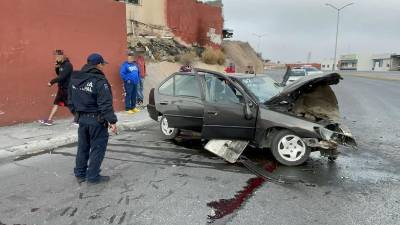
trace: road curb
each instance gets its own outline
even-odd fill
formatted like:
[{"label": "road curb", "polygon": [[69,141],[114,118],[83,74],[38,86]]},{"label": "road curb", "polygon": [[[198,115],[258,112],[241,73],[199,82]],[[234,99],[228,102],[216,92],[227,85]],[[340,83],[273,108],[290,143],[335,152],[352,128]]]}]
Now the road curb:
[{"label": "road curb", "polygon": [[[44,140],[40,140],[34,141],[20,145],[9,147],[4,149],[0,149],[0,160],[12,158],[17,158],[20,156],[30,154],[37,154],[43,152],[52,150],[66,145],[71,144],[77,143],[78,139],[77,131],[73,130],[66,133],[61,136],[57,136],[53,138],[49,138]],[[120,131],[128,131],[135,130],[138,128],[151,124],[153,120],[149,118],[140,121],[132,122],[125,122],[117,126]]]},{"label": "road curb", "polygon": [[400,81],[400,77],[384,77],[372,76],[366,75],[352,74],[348,74],[342,73],[340,74],[344,77],[348,76],[362,78],[376,80],[393,81]]}]

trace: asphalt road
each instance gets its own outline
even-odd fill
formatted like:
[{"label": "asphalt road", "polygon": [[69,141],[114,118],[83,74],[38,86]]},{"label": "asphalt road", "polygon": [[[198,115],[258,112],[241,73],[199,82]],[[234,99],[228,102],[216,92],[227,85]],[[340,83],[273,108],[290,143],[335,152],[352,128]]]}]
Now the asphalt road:
[{"label": "asphalt road", "polygon": [[91,186],[84,183],[78,184],[73,176],[72,169],[74,165],[75,146],[66,146],[49,153],[33,156],[0,165],[0,224],[10,225],[15,224],[83,225],[100,224],[276,224],[305,224],[309,225],[332,224],[395,225],[400,223],[400,96],[400,83],[359,78],[347,78],[335,87],[341,107],[344,123],[350,127],[359,145],[359,151],[341,148],[342,153],[336,162],[332,163],[316,154],[303,166],[292,168],[276,165],[269,154],[256,149],[247,149],[245,155],[260,167],[269,170],[274,177],[288,178],[298,181],[292,184],[281,184],[258,178],[241,164],[230,165],[202,149],[202,144],[199,140],[189,141],[183,138],[175,143],[163,140],[155,124],[116,136],[111,139],[107,156],[103,165],[103,173],[112,176],[112,180],[106,184]]}]

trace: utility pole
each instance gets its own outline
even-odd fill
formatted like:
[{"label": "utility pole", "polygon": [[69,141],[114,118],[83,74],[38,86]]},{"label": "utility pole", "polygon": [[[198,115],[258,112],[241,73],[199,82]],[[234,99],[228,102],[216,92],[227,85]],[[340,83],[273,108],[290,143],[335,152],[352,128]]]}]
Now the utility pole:
[{"label": "utility pole", "polygon": [[254,33],[252,34],[258,38],[257,48],[258,54],[260,54],[261,57],[261,39],[266,36],[268,35],[266,34],[262,34],[262,35]]},{"label": "utility pole", "polygon": [[309,64],[311,62],[312,52],[310,52],[312,51],[308,52],[307,59],[307,63]]},{"label": "utility pole", "polygon": [[347,4],[341,7],[340,8],[333,5],[334,4],[326,3],[325,5],[330,7],[336,10],[337,12],[337,18],[336,35],[335,47],[334,54],[334,60],[333,64],[332,71],[335,71],[336,67],[337,57],[337,52],[338,38],[339,32],[340,14],[341,10],[342,10],[347,7],[352,5],[354,4],[353,2],[348,4]]}]

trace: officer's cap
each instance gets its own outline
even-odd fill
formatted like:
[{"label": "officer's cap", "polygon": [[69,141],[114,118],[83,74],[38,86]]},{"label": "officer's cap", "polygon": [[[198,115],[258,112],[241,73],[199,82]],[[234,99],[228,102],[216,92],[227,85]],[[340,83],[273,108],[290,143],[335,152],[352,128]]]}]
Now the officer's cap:
[{"label": "officer's cap", "polygon": [[101,55],[97,53],[92,53],[94,54],[89,55],[87,59],[88,64],[94,65],[103,64],[108,64]]}]

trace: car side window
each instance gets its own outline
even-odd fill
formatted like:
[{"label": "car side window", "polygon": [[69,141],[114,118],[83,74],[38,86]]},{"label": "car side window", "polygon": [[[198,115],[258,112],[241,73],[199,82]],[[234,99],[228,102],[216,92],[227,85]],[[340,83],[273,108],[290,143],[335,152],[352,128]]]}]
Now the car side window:
[{"label": "car side window", "polygon": [[169,79],[163,84],[161,85],[159,89],[159,93],[163,95],[177,96],[201,98],[201,93],[198,81],[194,75],[175,75]]},{"label": "car side window", "polygon": [[200,98],[201,94],[199,84],[197,78],[193,75],[176,75],[175,78],[175,96],[183,96]]},{"label": "car side window", "polygon": [[163,95],[168,95],[173,96],[174,94],[174,77],[172,77],[169,79],[161,85],[159,89],[159,93]]},{"label": "car side window", "polygon": [[205,74],[206,92],[206,101],[215,103],[228,104],[239,104],[244,102],[244,98],[241,92],[235,88],[236,87],[229,83],[229,81],[224,79],[224,78],[211,74]]}]

